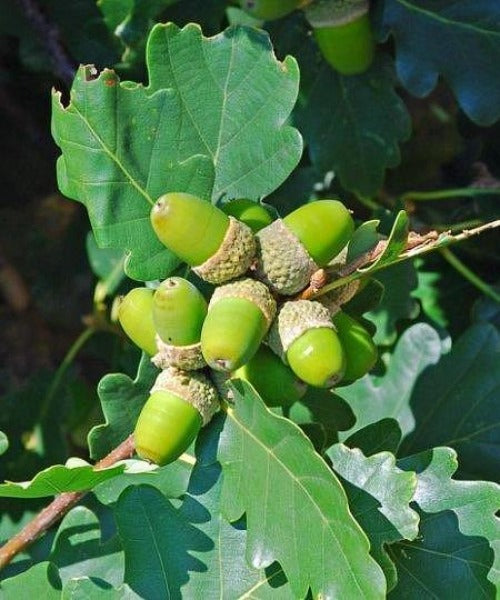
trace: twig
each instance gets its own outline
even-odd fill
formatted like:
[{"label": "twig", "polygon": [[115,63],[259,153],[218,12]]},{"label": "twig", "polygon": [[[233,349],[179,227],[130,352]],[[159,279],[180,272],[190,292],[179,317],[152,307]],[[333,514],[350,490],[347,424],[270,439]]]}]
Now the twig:
[{"label": "twig", "polygon": [[[24,550],[40,536],[59,520],[77,503],[86,495],[87,491],[81,492],[68,492],[58,495],[51,504],[44,509],[29,523],[17,534],[0,548],[0,570],[10,563],[15,556]],[[134,444],[133,435],[130,435],[127,439],[114,449],[105,457],[96,463],[95,470],[99,470],[111,467],[117,462],[131,457],[134,452]]]},{"label": "twig", "polygon": [[59,34],[58,28],[47,20],[36,0],[17,0],[23,11],[27,19],[35,31],[41,43],[43,44],[49,55],[55,75],[58,77],[69,87],[73,81],[75,70],[75,66],[67,54],[61,42]]}]

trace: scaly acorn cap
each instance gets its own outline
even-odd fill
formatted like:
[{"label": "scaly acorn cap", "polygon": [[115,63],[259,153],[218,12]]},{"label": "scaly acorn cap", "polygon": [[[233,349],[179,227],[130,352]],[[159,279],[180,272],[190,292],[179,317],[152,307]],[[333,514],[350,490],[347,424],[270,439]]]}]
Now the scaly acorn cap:
[{"label": "scaly acorn cap", "polygon": [[267,322],[268,328],[270,327],[276,314],[277,307],[275,301],[266,285],[260,282],[250,278],[244,278],[216,288],[210,300],[208,310],[210,310],[218,302],[226,298],[239,298],[247,300],[253,303],[259,308]]},{"label": "scaly acorn cap", "polygon": [[201,415],[203,426],[207,424],[220,407],[218,394],[216,388],[208,378],[200,372],[196,371],[187,372],[173,367],[168,367],[159,374],[150,392],[152,394],[157,391],[163,391],[170,392],[178,396],[196,408]]},{"label": "scaly acorn cap", "polygon": [[286,353],[295,340],[296,340],[308,330],[316,328],[327,328],[335,330],[334,326],[331,319],[329,310],[317,301],[301,300],[289,301],[283,304],[272,326],[268,335],[268,344],[273,351],[286,363]]},{"label": "scaly acorn cap", "polygon": [[368,0],[317,0],[306,7],[304,11],[307,19],[313,28],[317,28],[339,26],[349,23],[368,13],[369,8],[369,4]]},{"label": "scaly acorn cap", "polygon": [[354,280],[338,288],[336,288],[316,298],[316,300],[328,309],[332,317],[339,311],[342,305],[350,301],[357,293],[360,287],[360,280]]},{"label": "scaly acorn cap", "polygon": [[284,224],[283,220],[278,219],[260,231],[256,234],[258,245],[258,259],[255,276],[279,294],[292,295],[298,292],[308,285],[311,277],[319,268],[295,234]]},{"label": "scaly acorn cap", "polygon": [[256,240],[250,227],[231,216],[229,216],[230,223],[223,240],[217,252],[200,265],[193,267],[193,271],[201,278],[210,283],[215,284],[220,284],[243,275],[249,268],[256,254]]},{"label": "scaly acorn cap", "polygon": [[182,346],[175,346],[164,342],[158,334],[156,337],[156,343],[158,351],[151,359],[154,365],[161,369],[165,369],[169,367],[175,367],[183,370],[190,371],[200,369],[205,367],[206,363],[201,351],[201,342],[190,345]]}]

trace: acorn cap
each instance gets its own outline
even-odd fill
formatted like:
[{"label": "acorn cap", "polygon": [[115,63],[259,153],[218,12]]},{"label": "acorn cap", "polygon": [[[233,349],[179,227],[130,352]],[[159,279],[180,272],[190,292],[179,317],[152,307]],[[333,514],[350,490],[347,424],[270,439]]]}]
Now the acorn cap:
[{"label": "acorn cap", "polygon": [[301,300],[287,302],[282,306],[280,311],[270,330],[268,337],[268,344],[275,353],[278,354],[286,363],[286,353],[295,340],[307,331],[316,328],[324,328],[335,329],[331,319],[329,310],[317,301]]},{"label": "acorn cap", "polygon": [[336,288],[316,298],[316,300],[328,309],[331,316],[334,316],[340,309],[342,305],[348,302],[355,296],[359,289],[360,285],[360,280],[354,280],[338,288]]},{"label": "acorn cap", "polygon": [[285,295],[291,295],[298,292],[308,285],[311,277],[319,268],[300,241],[290,230],[280,218],[257,233],[258,251],[258,259],[255,276],[278,293]]},{"label": "acorn cap", "polygon": [[217,390],[207,377],[200,372],[196,371],[187,372],[173,367],[168,367],[159,374],[150,392],[152,394],[157,391],[165,391],[170,392],[178,396],[196,408],[202,417],[203,426],[207,424],[219,409],[219,400]]},{"label": "acorn cap", "polygon": [[223,240],[217,252],[200,265],[193,267],[193,271],[201,278],[208,282],[215,284],[219,284],[243,275],[249,268],[256,254],[256,241],[252,231],[248,226],[229,215],[230,223]]},{"label": "acorn cap", "polygon": [[156,343],[158,351],[151,359],[155,366],[161,369],[165,369],[171,366],[188,371],[204,368],[206,364],[201,351],[201,342],[190,345],[182,346],[176,346],[165,343],[158,334],[156,337]]},{"label": "acorn cap", "polygon": [[240,298],[248,300],[257,306],[263,314],[269,328],[275,317],[277,308],[275,301],[266,285],[260,282],[250,278],[245,278],[216,288],[210,300],[208,310],[218,302],[225,298]]},{"label": "acorn cap", "polygon": [[307,19],[313,28],[317,28],[337,26],[343,25],[351,22],[366,14],[369,10],[369,4],[368,0],[318,0],[308,6],[304,11]]}]

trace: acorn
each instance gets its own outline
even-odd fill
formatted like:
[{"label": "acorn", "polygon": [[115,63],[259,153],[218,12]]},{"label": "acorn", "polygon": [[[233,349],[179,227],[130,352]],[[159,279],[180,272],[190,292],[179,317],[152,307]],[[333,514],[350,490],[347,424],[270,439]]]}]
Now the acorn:
[{"label": "acorn", "polygon": [[240,7],[246,12],[257,19],[266,20],[274,20],[285,16],[300,6],[304,0],[240,0]]},{"label": "acorn", "polygon": [[216,389],[206,376],[199,372],[187,372],[173,368],[166,368],[158,377],[151,391],[151,395],[143,407],[136,424],[134,435],[137,454],[142,458],[159,465],[164,465],[177,459],[193,442],[202,426],[206,425],[219,408],[218,394]]},{"label": "acorn", "polygon": [[[307,391],[307,385],[296,377],[290,368],[286,366],[280,358],[265,345],[261,345],[255,355],[246,363],[231,374],[225,374],[224,383],[231,379],[243,379],[252,385],[267,406],[272,407],[280,406],[288,407],[301,399]],[[221,395],[227,396],[227,392],[220,387],[221,378],[215,374],[215,382]]]},{"label": "acorn", "polygon": [[319,0],[314,2],[305,10],[306,16],[314,31],[314,36],[325,59],[333,68],[343,75],[354,75],[366,71],[373,61],[375,46],[368,13],[369,9],[368,0]]},{"label": "acorn", "polygon": [[208,365],[215,370],[226,371],[234,371],[251,359],[258,349],[272,322],[276,313],[276,302],[265,285],[252,279],[244,278],[217,288],[211,298],[201,334],[201,346],[203,355]]},{"label": "acorn", "polygon": [[268,342],[272,350],[286,362],[295,374],[303,381],[312,386],[326,388],[334,386],[342,378],[345,368],[345,356],[342,346],[331,319],[328,309],[316,301],[300,300],[286,302],[282,307],[269,333]]},{"label": "acorn", "polygon": [[200,369],[206,365],[201,352],[200,336],[203,322],[207,313],[207,302],[197,287],[185,279],[178,277],[170,277],[161,283],[154,294],[152,311],[154,325],[157,333],[156,342],[158,351],[151,361],[158,367],[163,369],[169,366],[173,366],[186,370]]},{"label": "acorn", "polygon": [[346,357],[346,367],[342,381],[342,383],[348,384],[360,378],[370,371],[376,363],[378,356],[377,348],[370,334],[360,323],[343,311],[339,311],[333,317],[333,322],[335,326]]},{"label": "acorn", "polygon": [[144,287],[131,289],[125,296],[121,298],[118,309],[118,319],[123,329],[129,338],[142,350],[147,354],[151,356],[155,354],[157,350],[156,345],[156,332],[153,320],[153,300],[154,290]]},{"label": "acorn", "polygon": [[247,271],[254,258],[256,250],[256,243],[251,229],[247,226],[210,203],[193,195],[179,192],[172,192],[161,196],[155,204],[151,212],[151,222],[154,230],[160,241],[185,262],[192,267],[194,272],[203,279],[214,284],[219,284],[242,275]]},{"label": "acorn", "polygon": [[291,213],[283,219],[278,219],[257,233],[258,253],[255,275],[277,293],[284,295],[295,294],[307,286],[313,273],[330,262],[349,241],[354,230],[353,220],[348,210],[341,202],[334,200],[318,200],[302,206]]},{"label": "acorn", "polygon": [[261,204],[245,198],[241,198],[233,200],[222,205],[221,209],[225,214],[230,215],[249,226],[251,230],[255,233],[271,223],[273,219],[265,207]]}]

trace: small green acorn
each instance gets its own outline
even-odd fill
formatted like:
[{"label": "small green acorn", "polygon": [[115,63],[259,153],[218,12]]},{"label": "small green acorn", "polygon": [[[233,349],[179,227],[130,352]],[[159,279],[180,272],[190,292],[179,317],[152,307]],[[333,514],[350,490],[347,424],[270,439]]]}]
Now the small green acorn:
[{"label": "small green acorn", "polygon": [[325,388],[334,386],[342,378],[345,368],[345,357],[343,349],[327,308],[315,301],[299,300],[286,302],[282,307],[269,333],[268,342],[272,350],[286,362],[297,376],[303,381],[312,386]]},{"label": "small green acorn", "polygon": [[118,319],[123,329],[129,338],[142,350],[150,356],[154,355],[157,351],[155,337],[156,339],[156,332],[153,320],[153,300],[154,290],[147,288],[134,288],[127,293],[120,301],[118,308]]},{"label": "small green acorn", "polygon": [[373,61],[375,46],[368,13],[369,9],[368,0],[318,0],[306,8],[306,16],[313,28],[315,38],[324,57],[331,66],[343,75],[354,75],[366,71]]},{"label": "small green acorn", "polygon": [[158,351],[151,361],[158,367],[163,369],[169,366],[173,366],[185,370],[202,369],[206,364],[202,356],[200,340],[202,325],[207,313],[207,303],[200,291],[191,283],[185,279],[178,277],[170,277],[161,283],[153,295],[153,319],[157,335],[156,340]]},{"label": "small green acorn", "polygon": [[210,203],[193,195],[179,192],[172,192],[159,197],[151,212],[151,222],[154,230],[160,241],[185,262],[193,267],[193,271],[203,279],[214,284],[219,284],[242,275],[247,271],[255,256],[256,244],[252,231],[248,226],[228,215]]},{"label": "small green acorn", "polygon": [[159,465],[165,465],[175,460],[186,450],[196,437],[201,427],[207,424],[219,408],[218,394],[213,384],[201,372],[186,372],[173,368],[168,368],[159,375],[139,416],[134,433],[136,451],[140,457]]},{"label": "small green acorn", "polygon": [[257,19],[266,20],[274,20],[285,16],[300,6],[303,2],[303,0],[240,0],[240,7],[246,12]]},{"label": "small green acorn", "polygon": [[265,227],[271,223],[273,219],[267,210],[260,204],[251,200],[243,198],[236,199],[221,205],[221,210],[226,214],[234,217],[249,226],[254,233]]},{"label": "small green acorn", "polygon": [[343,311],[339,311],[333,317],[333,322],[337,330],[338,335],[346,356],[346,367],[342,381],[343,384],[348,384],[362,377],[372,369],[377,360],[378,356],[377,348],[372,338],[367,330],[358,322]]},{"label": "small green acorn", "polygon": [[354,230],[354,224],[350,213],[341,202],[334,200],[318,200],[302,206],[284,218],[277,220],[257,233],[258,253],[255,275],[277,293],[285,295],[293,295],[307,286],[313,273],[330,262],[332,258],[338,254],[350,239]]},{"label": "small green acorn", "polygon": [[225,389],[219,385],[233,379],[241,379],[251,384],[268,407],[273,407],[279,406],[288,407],[301,399],[307,391],[307,385],[296,377],[290,368],[286,366],[280,358],[265,345],[261,345],[256,353],[249,361],[232,373],[223,374],[219,372],[214,372],[214,379],[221,395],[228,395]]},{"label": "small green acorn", "polygon": [[201,346],[203,355],[208,365],[215,370],[228,371],[234,371],[251,359],[258,349],[272,322],[276,313],[276,302],[265,285],[252,279],[246,278],[216,288],[209,304],[208,313],[203,325],[201,336]]}]

